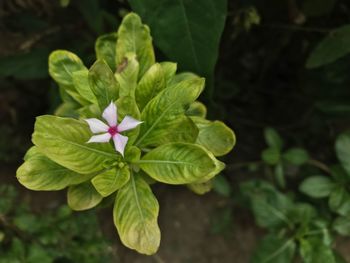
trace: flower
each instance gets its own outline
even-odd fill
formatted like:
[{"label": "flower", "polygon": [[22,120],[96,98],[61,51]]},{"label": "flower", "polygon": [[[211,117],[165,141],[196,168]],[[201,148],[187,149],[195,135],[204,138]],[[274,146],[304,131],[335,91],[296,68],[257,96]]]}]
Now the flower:
[{"label": "flower", "polygon": [[108,125],[100,120],[95,118],[85,119],[89,126],[92,133],[99,135],[93,135],[87,143],[104,143],[109,142],[111,138],[113,139],[115,148],[117,152],[124,156],[124,150],[128,140],[128,137],[120,134],[122,132],[132,129],[136,128],[142,122],[135,119],[130,116],[125,116],[119,125],[117,122],[117,107],[112,101],[106,108],[103,112],[102,117],[107,121]]}]

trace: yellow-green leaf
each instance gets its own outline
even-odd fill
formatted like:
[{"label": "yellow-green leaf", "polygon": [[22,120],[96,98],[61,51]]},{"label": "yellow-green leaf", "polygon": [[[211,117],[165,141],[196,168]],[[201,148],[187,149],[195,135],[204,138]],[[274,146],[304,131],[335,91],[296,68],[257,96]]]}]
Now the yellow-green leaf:
[{"label": "yellow-green leaf", "polygon": [[116,70],[116,64],[117,60],[116,55],[116,47],[117,35],[116,33],[112,33],[110,34],[106,34],[99,37],[97,39],[95,43],[95,51],[97,59],[101,60],[105,60],[113,72]]},{"label": "yellow-green leaf", "polygon": [[91,183],[92,182],[88,182],[77,185],[71,186],[68,188],[67,197],[67,201],[70,208],[77,211],[87,210],[96,206],[101,202],[103,198],[96,190]]}]

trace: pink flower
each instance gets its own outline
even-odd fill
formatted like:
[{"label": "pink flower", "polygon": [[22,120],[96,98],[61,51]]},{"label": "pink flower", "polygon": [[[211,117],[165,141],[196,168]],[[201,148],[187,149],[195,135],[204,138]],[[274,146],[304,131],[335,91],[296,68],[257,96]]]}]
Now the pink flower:
[{"label": "pink flower", "polygon": [[142,122],[135,119],[129,116],[125,116],[118,126],[117,119],[117,107],[112,101],[107,108],[103,111],[102,117],[107,121],[108,125],[100,120],[95,118],[85,119],[89,126],[92,133],[97,134],[91,137],[88,143],[104,143],[109,142],[111,138],[113,139],[115,148],[117,152],[124,156],[124,150],[128,140],[128,137],[120,134],[122,132],[132,129],[136,128]]}]

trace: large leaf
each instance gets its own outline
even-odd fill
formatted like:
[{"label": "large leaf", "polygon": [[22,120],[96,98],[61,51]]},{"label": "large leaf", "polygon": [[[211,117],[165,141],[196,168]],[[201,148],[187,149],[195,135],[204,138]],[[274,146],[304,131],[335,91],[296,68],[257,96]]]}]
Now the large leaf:
[{"label": "large leaf", "polygon": [[216,156],[221,156],[226,154],[231,151],[235,143],[236,139],[233,131],[222,122],[218,121],[213,121],[213,122],[197,117],[198,118],[193,117],[194,122],[199,129],[199,133],[196,142],[197,143],[203,146],[213,153]]},{"label": "large leaf", "polygon": [[117,35],[116,33],[113,33],[104,35],[98,37],[95,43],[95,50],[96,56],[98,60],[105,60],[106,62],[113,72],[116,70],[116,64],[117,60],[116,55],[116,47]]},{"label": "large leaf", "polygon": [[333,31],[319,43],[316,47],[311,53],[307,61],[306,66],[308,68],[314,68],[322,66],[333,62],[342,57],[346,55],[350,52],[350,25],[345,25]]},{"label": "large leaf", "polygon": [[45,115],[36,118],[35,129],[32,139],[33,143],[38,147],[38,149],[48,157],[57,163],[73,171],[84,174],[88,174],[101,171],[106,167],[107,163],[113,163],[116,159],[115,151],[111,145],[107,143],[87,143],[91,136],[91,133],[86,122],[76,120],[69,118],[64,118],[53,116]]},{"label": "large leaf", "polygon": [[209,78],[213,73],[218,54],[219,44],[220,39],[225,23],[227,8],[227,0],[209,0],[191,1],[179,0],[175,1],[171,0],[148,0],[147,2],[140,0],[129,0],[132,9],[141,15],[144,20],[151,28],[155,43],[167,56],[170,59],[178,62],[181,69],[192,71]]},{"label": "large leaf", "polygon": [[137,84],[139,72],[139,62],[137,61],[135,53],[126,53],[122,62],[118,67],[117,71],[115,75],[120,87],[119,95],[120,97],[127,96],[135,97],[135,92]]},{"label": "large leaf", "polygon": [[[205,79],[194,77],[173,85],[165,89],[161,92],[149,102],[142,112],[141,119],[144,123],[141,127],[140,136],[136,143],[138,146],[159,145],[166,142],[179,141],[188,141],[190,142],[196,138],[197,134],[195,125],[192,123],[193,129],[188,129],[191,124],[188,118],[181,117],[184,113],[186,107],[198,97],[203,89]],[[185,123],[181,123],[182,120]],[[186,127],[185,129],[181,127]]]},{"label": "large leaf", "polygon": [[199,145],[183,143],[171,143],[159,147],[147,153],[141,160],[137,162],[144,171],[155,180],[169,184],[187,184],[200,181],[202,179],[210,180],[206,177],[209,173],[212,177],[216,174],[212,174],[213,170],[218,174],[217,166],[220,166],[222,171],[222,167],[220,162],[216,160],[214,156]]},{"label": "large leaf", "polygon": [[125,165],[123,168],[112,169],[98,175],[92,179],[92,183],[97,191],[104,197],[105,197],[111,194],[123,186],[127,183],[130,177],[130,172],[128,166]]},{"label": "large leaf", "polygon": [[307,239],[301,240],[300,245],[300,253],[301,257],[305,263],[336,263],[335,256],[330,246],[325,246],[327,245],[323,244],[321,239],[318,239],[314,238],[312,239]]},{"label": "large leaf", "polygon": [[136,91],[136,100],[141,110],[144,108],[146,104],[162,90],[166,87],[166,81],[164,72],[162,67],[159,63],[155,63],[157,64],[152,65],[144,75],[141,79],[137,86]]},{"label": "large leaf", "polygon": [[49,191],[60,190],[65,188],[70,185],[78,184],[88,180],[92,177],[88,175],[82,175],[67,169],[68,168],[63,167],[52,161],[44,155],[39,152],[35,146],[31,148],[30,153],[31,153],[23,164],[19,167],[17,171],[16,176],[19,182],[27,188],[32,190],[45,191]]},{"label": "large leaf", "polygon": [[118,84],[113,73],[107,64],[102,60],[97,60],[90,69],[88,75],[90,87],[97,99],[102,112],[110,103],[118,98],[119,90]]},{"label": "large leaf", "polygon": [[116,47],[117,61],[117,65],[122,63],[127,53],[135,53],[138,61],[140,65],[140,78],[147,71],[149,67],[155,63],[155,57],[149,28],[145,25],[143,25],[139,16],[133,13],[130,13],[124,17],[123,21],[118,30],[118,38]]},{"label": "large leaf", "polygon": [[157,200],[148,184],[137,174],[136,175],[132,175],[128,183],[118,191],[113,211],[114,223],[117,229],[122,242],[126,246],[136,250],[140,253],[150,255],[157,252],[160,242],[160,232],[157,221],[159,210],[159,205]]},{"label": "large leaf", "polygon": [[336,141],[335,147],[337,156],[340,162],[349,175],[350,175],[350,133],[344,133],[340,135],[339,135]]},{"label": "large leaf", "polygon": [[88,75],[89,73],[87,69],[83,70],[82,70],[74,72],[72,74],[73,81],[75,89],[83,98],[91,103],[96,104],[97,102],[97,100],[91,88],[90,87]]},{"label": "large leaf", "polygon": [[94,207],[100,203],[102,201],[103,197],[98,193],[90,182],[86,182],[78,185],[71,186],[68,188],[67,197],[67,201],[70,208],[77,211],[86,210]]}]

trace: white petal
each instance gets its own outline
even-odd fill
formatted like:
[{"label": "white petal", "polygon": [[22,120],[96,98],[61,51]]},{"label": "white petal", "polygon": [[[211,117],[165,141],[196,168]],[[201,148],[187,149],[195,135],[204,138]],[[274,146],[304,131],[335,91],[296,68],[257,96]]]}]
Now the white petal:
[{"label": "white petal", "polygon": [[124,150],[128,140],[128,137],[120,134],[117,134],[113,136],[113,139],[116,151],[118,151],[123,157],[124,155]]},{"label": "white petal", "polygon": [[107,106],[102,115],[104,119],[108,122],[109,126],[113,127],[117,125],[117,109],[116,105],[112,102],[108,105],[110,106]]},{"label": "white petal", "polygon": [[105,134],[96,135],[92,136],[88,142],[89,143],[94,142],[103,143],[108,142],[111,138],[112,136],[108,133],[103,133]]},{"label": "white petal", "polygon": [[125,117],[118,126],[118,131],[121,132],[136,128],[138,125],[142,123],[142,121],[139,121],[129,116],[125,116]]},{"label": "white petal", "polygon": [[108,125],[107,125],[101,121],[95,118],[90,118],[92,119],[85,119],[85,120],[88,124],[90,128],[90,130],[94,133],[107,132],[109,128]]}]

